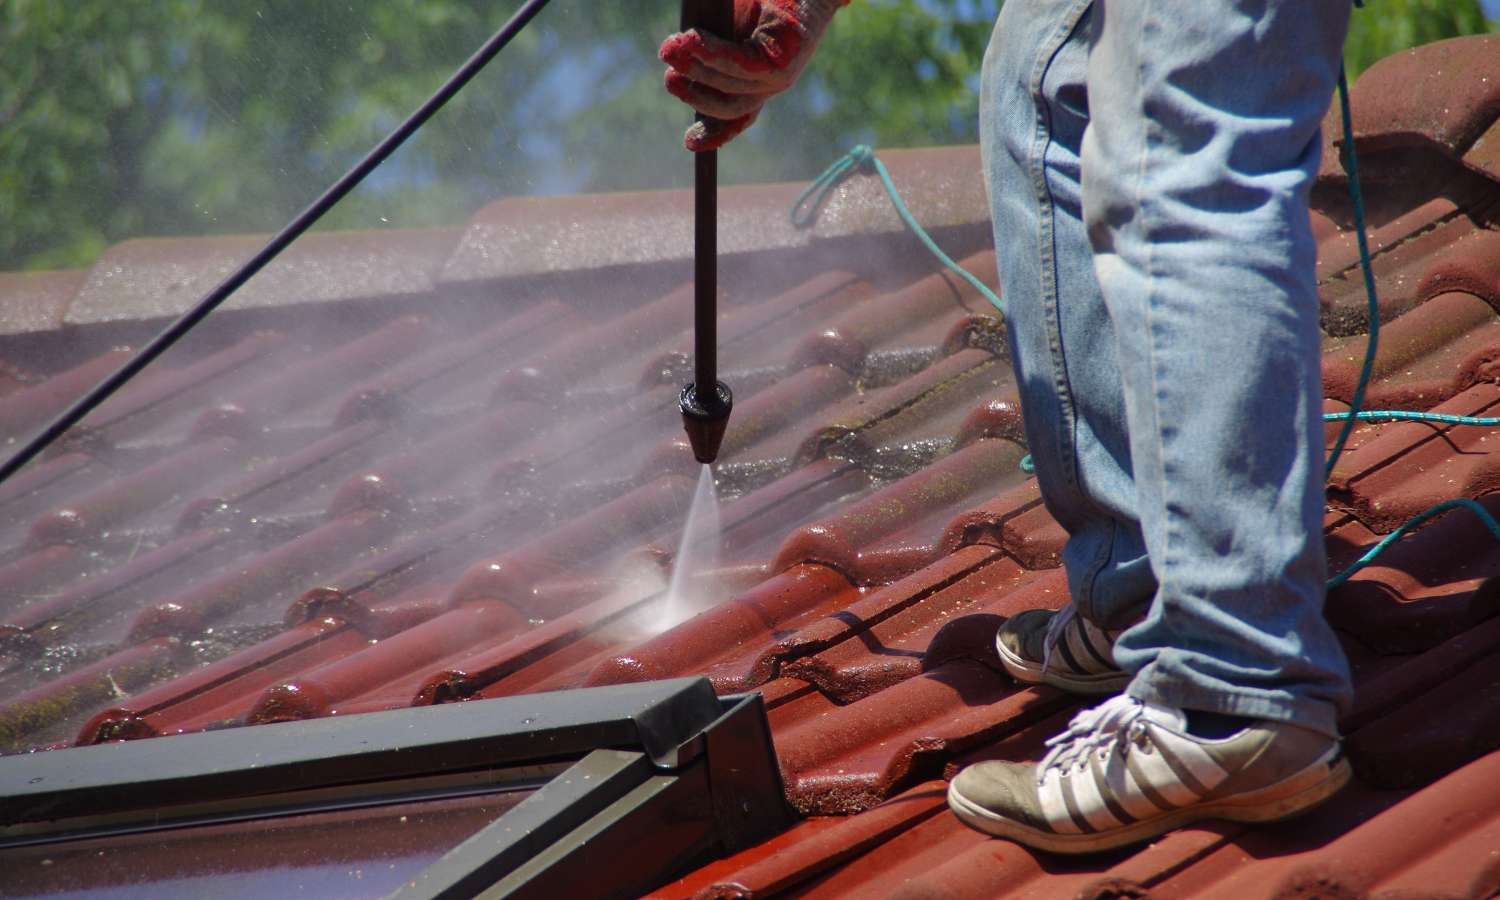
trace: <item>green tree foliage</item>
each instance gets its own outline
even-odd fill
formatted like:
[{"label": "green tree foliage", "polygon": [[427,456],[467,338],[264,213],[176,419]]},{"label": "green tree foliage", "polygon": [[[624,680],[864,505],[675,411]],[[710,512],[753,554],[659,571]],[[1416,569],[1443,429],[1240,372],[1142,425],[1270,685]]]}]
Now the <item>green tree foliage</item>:
[{"label": "green tree foliage", "polygon": [[[135,235],[202,234],[274,229],[289,218],[416,105],[519,4],[516,0],[161,0],[0,0],[0,153],[0,269],[85,265],[111,242]],[[474,84],[326,220],[328,227],[415,226],[461,220],[486,200],[509,194],[685,185],[691,167],[679,141],[688,112],[663,92],[656,46],[676,26],[677,4],[668,0],[556,0]],[[766,115],[758,129],[726,154],[725,180],[805,177],[857,138],[892,144],[941,143],[974,139],[973,79],[998,0],[866,0],[842,18],[805,84]]]},{"label": "green tree foliage", "polygon": [[[225,232],[274,227],[288,218],[426,95],[489,30],[510,3],[479,4],[454,0],[375,0],[354,4],[315,0],[68,0],[0,0],[0,154],[0,268],[83,262],[109,242],[130,235]],[[470,147],[491,140],[499,116],[497,90],[523,97],[542,76],[534,63],[541,35],[529,35],[519,49],[534,65],[505,67],[505,78],[489,80],[490,98],[475,94],[445,113],[443,126],[463,139],[423,141],[359,199],[364,211],[343,210],[346,221],[376,221],[392,195],[431,194],[436,207],[474,187],[477,154]]]},{"label": "green tree foliage", "polygon": [[[517,0],[0,0],[0,270],[85,265],[110,243],[130,236],[221,233],[276,229],[399,121],[520,4]],[[677,23],[676,0],[556,0],[480,78],[326,220],[326,227],[409,227],[461,221],[483,202],[503,195],[685,186],[691,169],[679,135],[690,117],[662,88],[656,45]],[[720,172],[727,181],[808,178],[856,141],[887,147],[974,141],[980,59],[1001,0],[861,0],[840,16],[799,87],[770,106],[755,129],[726,150]],[[1355,67],[1406,45],[1485,27],[1473,0],[1371,0],[1380,8],[1359,14],[1349,47]]]},{"label": "green tree foliage", "polygon": [[1379,59],[1401,50],[1449,37],[1483,32],[1495,28],[1494,23],[1488,23],[1478,0],[1366,0],[1365,8],[1354,12],[1345,46],[1345,65],[1350,80]]}]

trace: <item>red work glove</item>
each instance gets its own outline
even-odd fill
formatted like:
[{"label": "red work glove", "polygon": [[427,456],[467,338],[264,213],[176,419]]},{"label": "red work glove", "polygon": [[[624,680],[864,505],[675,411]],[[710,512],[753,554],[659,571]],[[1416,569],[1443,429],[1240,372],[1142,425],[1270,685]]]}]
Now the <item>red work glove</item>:
[{"label": "red work glove", "polygon": [[792,86],[805,68],[836,10],[851,0],[735,0],[735,34],[732,40],[695,29],[671,35],[661,46],[659,56],[669,67],[665,81],[666,90],[712,120],[695,123],[686,133],[685,145],[694,152],[713,150],[728,142],[751,125],[768,99]]}]

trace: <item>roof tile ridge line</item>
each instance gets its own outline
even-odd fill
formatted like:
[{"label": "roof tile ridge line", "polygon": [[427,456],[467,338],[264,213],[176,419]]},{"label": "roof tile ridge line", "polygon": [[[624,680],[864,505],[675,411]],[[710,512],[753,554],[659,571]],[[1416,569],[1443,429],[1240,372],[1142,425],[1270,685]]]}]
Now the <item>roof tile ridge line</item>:
[{"label": "roof tile ridge line", "polygon": [[[1430,425],[1435,426],[1425,435],[1413,442],[1396,454],[1374,463],[1352,476],[1346,481],[1347,487],[1343,488],[1353,497],[1355,481],[1364,479],[1396,464],[1433,441],[1446,438],[1456,429],[1469,427],[1461,424],[1450,424],[1427,422],[1417,422],[1401,423],[1389,423],[1398,424]],[[1375,534],[1381,534],[1365,522],[1356,509],[1346,509],[1341,507],[1339,511],[1344,512]],[[1466,415],[1479,416],[1500,404],[1500,398],[1480,406],[1477,410]],[[1477,387],[1488,382],[1481,382]]]},{"label": "roof tile ridge line", "polygon": [[[864,433],[914,407],[925,398],[952,384],[966,378],[977,365],[956,373],[950,377],[935,383],[906,402],[890,408],[855,428],[842,432],[837,429],[821,429],[813,440],[815,444],[812,450],[816,455],[813,460],[825,458],[825,452],[849,439]],[[914,374],[920,374],[940,362],[967,350],[984,350],[984,347],[966,347],[945,356]],[[1001,360],[994,352],[986,351],[988,359],[985,364],[991,364]],[[866,393],[873,389],[862,388],[856,379],[856,395]],[[900,385],[901,381],[872,390],[882,390]],[[851,458],[850,462],[863,467],[863,463]],[[1003,440],[1008,438],[993,438]]]},{"label": "roof tile ridge line", "polygon": [[[1000,548],[992,548],[993,554],[938,581],[930,583],[914,593],[906,602],[895,604],[883,612],[867,619],[860,620],[862,631],[850,628],[848,635],[838,640],[824,644],[809,642],[778,651],[776,643],[771,644],[760,656],[770,656],[770,675],[766,681],[781,677],[783,665],[816,655],[913,608],[919,603],[975,574],[980,570],[1005,559],[1021,564]],[[822,561],[809,561],[798,565],[816,565],[831,570],[854,586],[854,580],[836,566]],[[925,568],[877,588],[855,602],[889,589],[907,579],[915,577]],[[837,705],[841,705],[816,685],[809,682],[813,689]],[[811,627],[816,622],[809,622],[797,631]],[[832,616],[825,616],[815,621],[822,621]],[[938,562],[953,556],[949,553]]]},{"label": "roof tile ridge line", "polygon": [[1213,820],[1213,824],[1219,825],[1222,833],[1217,835],[1215,840],[1138,881],[1139,885],[1149,891],[1154,887],[1178,875],[1231,845],[1251,830],[1249,825],[1223,820]]},{"label": "roof tile ridge line", "polygon": [[[353,599],[353,595],[377,588],[381,583],[400,576],[450,547],[434,545],[431,549],[411,557],[395,568],[378,571],[361,566],[361,571],[366,573],[361,581],[345,588],[334,590],[339,600],[352,603],[361,603]],[[320,590],[317,586],[300,593],[292,602],[288,611],[297,607],[303,598],[313,591]],[[319,600],[326,602],[334,599],[331,595]],[[312,608],[315,616],[317,608]]]},{"label": "roof tile ridge line", "polygon": [[[1378,259],[1448,224],[1470,210],[1468,206],[1456,206],[1454,210],[1436,219],[1427,225],[1389,244],[1372,250],[1370,257],[1372,264]],[[1362,261],[1357,260],[1344,269],[1330,273],[1317,283],[1319,287],[1332,284],[1335,280],[1348,283],[1350,273],[1358,272],[1362,267]],[[1353,228],[1347,232],[1341,231],[1339,236],[1352,235]]]},{"label": "roof tile ridge line", "polygon": [[[936,802],[901,822],[882,829],[864,840],[850,844],[810,862],[795,865],[795,871],[773,882],[761,891],[751,890],[743,896],[783,896],[833,870],[850,864],[949,810],[946,802]],[[714,890],[726,888],[742,891],[743,885],[735,880],[736,876],[759,865],[772,862],[774,857],[750,861],[716,879],[692,896],[692,900],[722,896]],[[888,805],[909,801],[911,795],[922,790],[923,781],[891,796],[865,811],[848,815],[815,818],[838,818],[840,823],[828,827],[830,831],[839,828],[863,815],[873,813]],[[820,835],[810,835],[799,844],[816,840]],[[805,817],[798,824],[811,821]]]},{"label": "roof tile ridge line", "polygon": [[[160,704],[134,711],[134,718],[140,718],[157,713],[165,708],[199,696],[242,677],[243,672],[235,671],[201,685],[197,688],[174,696]],[[320,643],[329,636],[329,632],[321,632],[292,645],[280,652],[261,658],[256,667],[263,667],[304,651],[313,645]],[[340,617],[341,628],[355,628],[352,623]],[[110,708],[124,700],[128,700],[131,695],[121,695],[116,697],[115,702]],[[182,676],[177,676],[167,681],[160,682],[159,685],[164,685]],[[286,634],[285,629],[277,634]],[[194,671],[201,671],[203,667]],[[133,692],[138,694],[143,691]]]},{"label": "roof tile ridge line", "polygon": [[[842,463],[842,465],[835,465],[830,472],[807,484],[801,489],[787,495],[786,501],[807,495],[842,478],[850,469],[857,469],[869,479],[869,474],[864,467],[856,462],[839,458],[829,457],[825,461],[832,463]],[[767,505],[757,510],[737,521],[733,527],[746,527],[776,512],[780,502]],[[857,586],[847,573],[840,571],[835,567],[821,562],[811,562],[814,564],[826,567],[837,573],[853,586]],[[813,461],[794,468],[790,471],[794,472],[808,467],[818,461]],[[790,529],[785,533],[789,534],[812,522],[806,522]],[[740,499],[754,492],[746,491],[733,499]],[[776,576],[768,574],[767,579]],[[871,491],[872,494],[879,491]],[[764,580],[756,584],[764,583]]]},{"label": "roof tile ridge line", "polygon": [[[1003,531],[1006,525],[1026,514],[1046,504],[1039,491],[1034,499],[1020,504],[1011,510],[993,519],[994,539],[1000,543],[990,544],[980,539],[965,539],[961,529],[952,550],[944,555],[951,555],[964,547],[977,546],[990,546],[1001,551],[1027,571],[1045,571],[1055,567],[1047,567],[1043,569],[1033,569],[1026,566],[1012,553],[1005,549]],[[965,511],[952,518],[939,539],[941,544],[953,529],[954,523],[962,520],[969,511]],[[971,525],[978,525],[981,531],[990,530],[982,523],[971,523]],[[1005,496],[1007,491],[996,496]],[[1007,438],[997,438],[1003,440]]]}]

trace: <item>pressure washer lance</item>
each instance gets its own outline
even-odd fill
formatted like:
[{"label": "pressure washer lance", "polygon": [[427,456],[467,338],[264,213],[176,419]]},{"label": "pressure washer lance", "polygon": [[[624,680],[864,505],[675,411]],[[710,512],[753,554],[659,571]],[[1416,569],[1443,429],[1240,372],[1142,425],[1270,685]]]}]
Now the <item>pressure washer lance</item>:
[{"label": "pressure washer lance", "polygon": [[[718,455],[732,407],[732,394],[728,386],[717,379],[717,151],[695,153],[694,212],[694,301],[695,307],[694,382],[685,385],[679,397],[682,418],[695,458],[704,465],[714,462]],[[734,8],[732,0],[683,0],[681,22],[683,30],[694,28],[729,37],[734,32]],[[712,386],[711,392],[702,390],[704,385]]]}]

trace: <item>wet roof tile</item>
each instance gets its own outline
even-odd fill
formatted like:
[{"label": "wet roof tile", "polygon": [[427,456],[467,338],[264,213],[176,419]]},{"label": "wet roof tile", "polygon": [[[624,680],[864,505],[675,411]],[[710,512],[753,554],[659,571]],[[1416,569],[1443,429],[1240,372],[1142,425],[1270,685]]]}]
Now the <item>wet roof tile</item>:
[{"label": "wet roof tile", "polygon": [[343,658],[369,644],[366,636],[341,619],[326,617],[287,628],[262,642],[195,671],[124,699],[92,717],[82,728],[76,740],[81,744],[191,731],[206,724],[243,719],[262,692],[286,675],[315,669],[327,661]]},{"label": "wet roof tile", "polygon": [[771,709],[770,718],[790,801],[804,814],[831,814],[857,812],[875,805],[912,777],[939,772],[944,761],[963,751],[1006,736],[1071,703],[1051,688],[1018,688],[989,668],[967,659],[943,664],[896,683],[875,694],[842,706],[820,693],[813,693]]},{"label": "wet roof tile", "polygon": [[0,427],[9,435],[25,434],[45,423],[87,390],[123,364],[130,354],[129,347],[117,347],[104,350],[86,361],[64,371],[48,373],[45,378],[12,391],[0,398]]},{"label": "wet roof tile", "polygon": [[[1141,849],[1066,864],[981,836],[944,812],[940,779],[974,758],[1033,758],[1077,705],[1054,690],[1017,686],[1000,672],[992,635],[1007,615],[1064,602],[1063,533],[1020,464],[1025,439],[996,310],[914,246],[868,173],[834,190],[815,229],[792,229],[786,210],[801,185],[726,188],[722,361],[737,402],[719,472],[721,537],[686,545],[718,560],[663,600],[696,477],[674,406],[691,348],[686,194],[658,193],[497,201],[461,230],[315,235],[236,305],[218,337],[147,372],[65,444],[0,489],[0,743],[10,751],[686,674],[707,674],[721,693],[757,689],[765,698],[790,799],[813,819],[663,890],[662,896],[842,896],[866,891],[910,897],[1191,895],[1268,896],[1283,888],[1486,890],[1500,809],[1481,787],[1495,776],[1500,550],[1463,510],[1410,535],[1329,596],[1327,608],[1356,670],[1356,706],[1344,722],[1360,783],[1313,817],[1281,828],[1191,827]],[[1375,68],[1355,87],[1362,147],[1375,158],[1369,189],[1383,338],[1366,404],[1479,415],[1495,413],[1500,290],[1490,88],[1463,87],[1497,58],[1492,38],[1440,46]],[[33,297],[27,328],[64,329],[76,347],[53,359],[0,346],[0,424],[16,435],[36,427],[123,359],[124,323],[166,316],[194,298],[257,242],[241,237],[126,242],[86,275],[0,277],[0,299]],[[1332,480],[1326,524],[1331,568],[1342,568],[1432,502],[1464,494],[1500,514],[1495,430],[1388,422],[1357,427]],[[974,148],[883,153],[914,212],[972,273],[996,278]],[[1362,359],[1366,301],[1346,209],[1335,202],[1316,215],[1327,410],[1347,410]],[[297,321],[274,307],[336,302],[345,327]],[[1448,843],[1404,840],[1403,821],[1441,822],[1454,815]]]},{"label": "wet roof tile", "polygon": [[591,672],[587,684],[594,685],[673,677],[694,673],[706,674],[725,692],[756,687],[779,674],[779,660],[768,652],[780,643],[780,636],[796,630],[800,624],[843,611],[860,596],[858,590],[843,575],[826,565],[795,564],[734,598],[715,605],[655,637],[635,645],[627,653],[603,661]]}]

